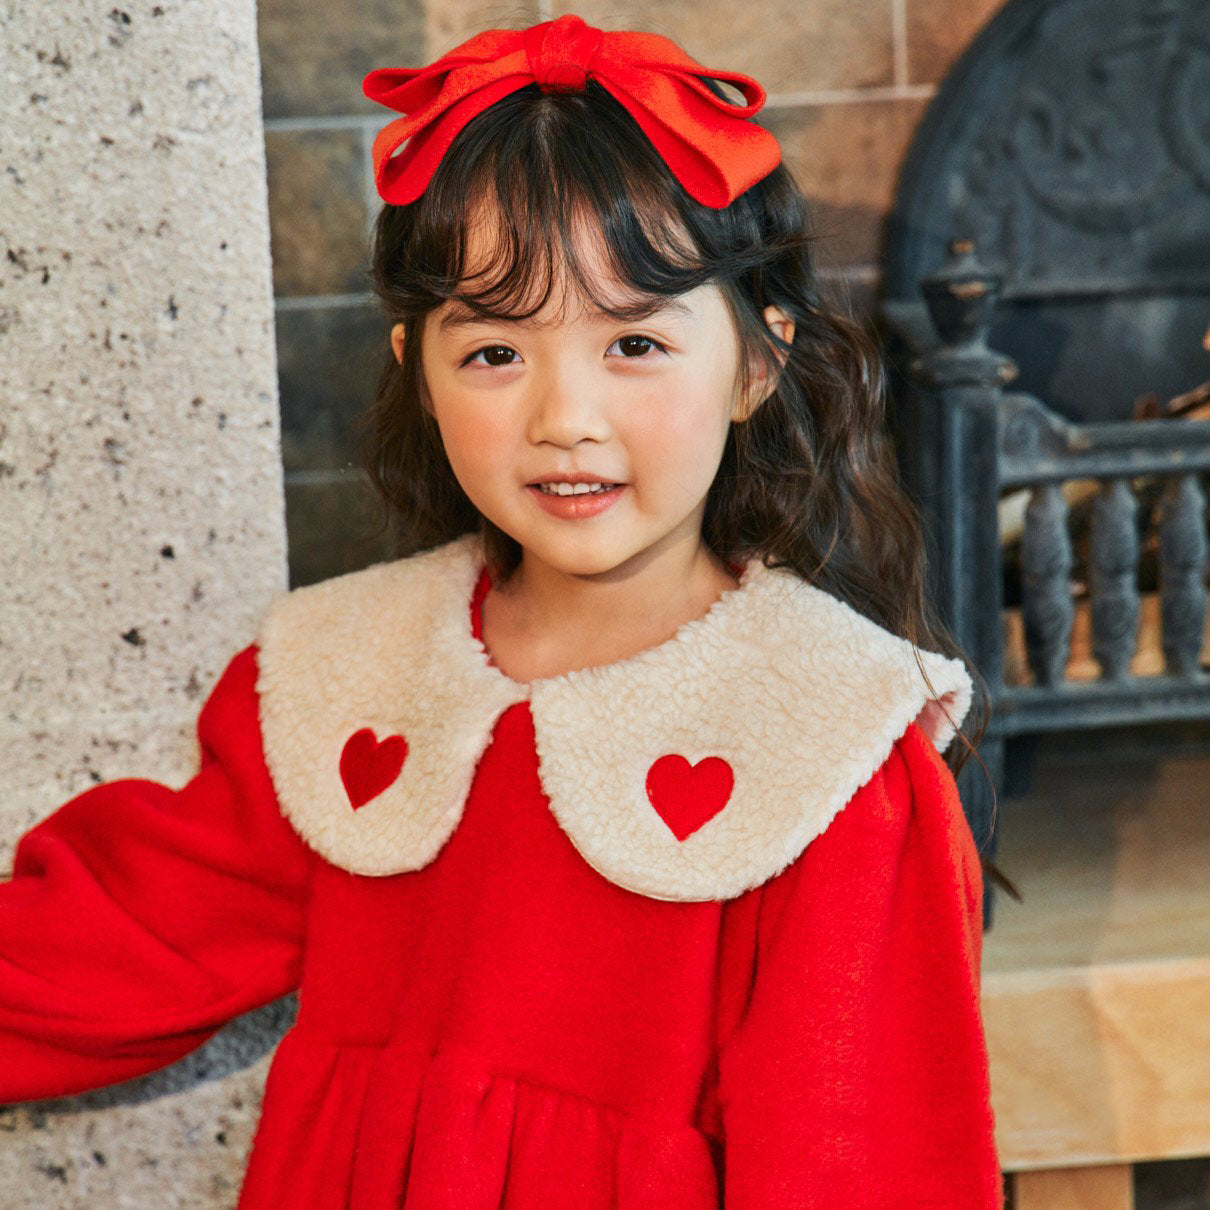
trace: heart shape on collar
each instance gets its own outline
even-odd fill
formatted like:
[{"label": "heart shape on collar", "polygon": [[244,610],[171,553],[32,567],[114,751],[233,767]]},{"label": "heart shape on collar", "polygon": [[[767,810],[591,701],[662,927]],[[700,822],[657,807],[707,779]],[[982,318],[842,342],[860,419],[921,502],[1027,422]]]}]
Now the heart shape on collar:
[{"label": "heart shape on collar", "polygon": [[646,793],[653,807],[677,838],[683,841],[721,811],[731,795],[734,780],[731,766],[720,757],[706,757],[693,766],[680,754],[668,754],[658,758],[651,766],[646,777]]},{"label": "heart shape on collar", "polygon": [[367,727],[359,730],[350,736],[344,746],[339,765],[341,777],[352,807],[356,810],[379,795],[397,779],[408,753],[408,745],[403,735],[395,734],[378,741],[373,730]]}]

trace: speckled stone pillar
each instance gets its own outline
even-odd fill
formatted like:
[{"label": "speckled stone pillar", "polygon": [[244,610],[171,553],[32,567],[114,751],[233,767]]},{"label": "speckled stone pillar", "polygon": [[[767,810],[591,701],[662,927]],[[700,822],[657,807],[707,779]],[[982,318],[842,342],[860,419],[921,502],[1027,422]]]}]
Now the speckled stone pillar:
[{"label": "speckled stone pillar", "polygon": [[[266,602],[286,581],[268,228],[254,0],[120,0],[117,7],[78,0],[0,1],[0,626],[0,764],[5,792],[0,808],[0,868],[7,869],[16,837],[71,796],[100,781],[138,775],[180,786],[196,768],[195,714],[230,656],[250,640]],[[164,1073],[80,1098],[0,1109],[0,1203],[5,1209],[233,1207],[257,1115],[267,1056],[293,1010],[285,1001],[232,1026],[201,1051]]]}]

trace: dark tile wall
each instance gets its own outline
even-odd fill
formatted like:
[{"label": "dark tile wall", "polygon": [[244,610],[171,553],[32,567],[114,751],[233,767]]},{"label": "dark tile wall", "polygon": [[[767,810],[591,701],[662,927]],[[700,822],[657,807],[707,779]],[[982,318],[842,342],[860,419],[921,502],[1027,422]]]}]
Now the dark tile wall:
[{"label": "dark tile wall", "polygon": [[290,577],[291,586],[315,582],[390,557],[375,499],[356,465],[354,422],[370,401],[387,344],[386,325],[377,308],[368,281],[368,235],[377,204],[368,159],[373,135],[390,115],[360,93],[364,73],[382,65],[416,66],[429,57],[423,5],[410,0],[261,0],[258,12],[262,71]]},{"label": "dark tile wall", "polygon": [[308,119],[359,114],[377,118],[382,109],[361,94],[360,82],[365,73],[378,66],[418,66],[427,61],[425,5],[419,0],[260,0],[258,7],[258,37],[261,54],[265,118],[289,118]]},{"label": "dark tile wall", "polygon": [[358,293],[368,289],[365,274],[366,245],[365,238],[370,210],[366,179],[364,133],[356,125],[323,129],[288,128],[267,130],[265,141],[269,193],[272,210],[271,239],[275,296],[282,298]]},{"label": "dark tile wall", "polygon": [[780,107],[770,112],[766,125],[779,139],[785,157],[814,206],[814,225],[817,237],[817,262],[825,271],[842,272],[857,267],[873,271],[879,257],[883,221],[892,203],[899,165],[925,105],[923,100],[902,97],[883,99],[839,100],[825,104]]},{"label": "dark tile wall", "polygon": [[379,369],[388,352],[386,324],[372,298],[353,292],[278,299],[276,322],[290,578],[292,586],[310,583],[382,560],[390,553],[381,531],[383,519],[375,497],[358,469],[356,423],[373,395]]}]

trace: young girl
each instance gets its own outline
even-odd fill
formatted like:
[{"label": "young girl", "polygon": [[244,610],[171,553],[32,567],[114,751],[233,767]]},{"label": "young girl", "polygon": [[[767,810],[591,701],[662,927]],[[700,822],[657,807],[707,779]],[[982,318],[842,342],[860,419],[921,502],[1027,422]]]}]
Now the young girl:
[{"label": "young girl", "polygon": [[751,78],[700,66],[662,36],[597,30],[570,14],[523,31],[486,30],[424,69],[371,71],[365,92],[404,114],[378,136],[374,282],[394,327],[369,425],[371,471],[398,527],[402,558],[280,596],[200,713],[201,770],[182,790],[130,779],[89,789],[24,836],[0,908],[0,1101],[58,1096],[126,1079],[179,1059],[239,1013],[300,987],[299,1017],[274,1056],[241,1210],[398,1210],[991,1208],[1002,1205],[979,1004],[981,870],[945,761],[973,690],[957,651],[925,611],[920,538],[882,434],[882,387],[874,353],[854,327],[822,306],[811,280],[804,202],[771,135],[751,121],[765,94]]}]

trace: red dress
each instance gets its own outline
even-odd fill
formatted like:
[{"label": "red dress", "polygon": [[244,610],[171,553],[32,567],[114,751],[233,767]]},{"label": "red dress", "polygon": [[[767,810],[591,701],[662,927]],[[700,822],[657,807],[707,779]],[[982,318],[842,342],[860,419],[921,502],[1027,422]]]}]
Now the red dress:
[{"label": "red dress", "polygon": [[321,856],[282,815],[258,720],[257,646],[236,655],[200,714],[201,771],[180,791],[146,780],[121,780],[83,792],[21,838],[11,882],[0,887],[0,1102],[55,1097],[133,1077],[184,1056],[235,1015],[300,987],[298,1021],[276,1050],[240,1210],[468,1210],[498,1206],[519,1210],[748,1210],[919,1207],[990,1210],[1002,1204],[978,997],[981,935],[979,862],[947,767],[915,721],[822,833],[779,873],[733,897],[679,901],[626,890],[589,864],[554,815],[540,780],[530,703],[517,701],[496,718],[456,827],[424,866],[378,877],[349,872]]}]

